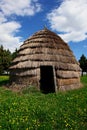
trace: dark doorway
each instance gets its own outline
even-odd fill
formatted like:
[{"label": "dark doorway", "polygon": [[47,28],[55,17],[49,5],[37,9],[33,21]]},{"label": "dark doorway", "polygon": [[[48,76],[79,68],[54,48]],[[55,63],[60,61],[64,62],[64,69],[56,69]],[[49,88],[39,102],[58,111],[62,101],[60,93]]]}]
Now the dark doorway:
[{"label": "dark doorway", "polygon": [[40,69],[40,78],[41,76],[40,83],[40,89],[42,92],[46,94],[47,93],[51,93],[55,92],[55,86],[54,81],[53,68],[52,66],[41,66]]}]

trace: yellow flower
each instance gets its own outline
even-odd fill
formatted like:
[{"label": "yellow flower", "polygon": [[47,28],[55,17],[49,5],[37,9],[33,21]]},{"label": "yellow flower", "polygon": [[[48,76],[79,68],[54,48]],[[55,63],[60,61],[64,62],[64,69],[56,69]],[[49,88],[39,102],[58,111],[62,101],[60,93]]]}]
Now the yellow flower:
[{"label": "yellow flower", "polygon": [[66,127],[69,125],[67,122]]}]

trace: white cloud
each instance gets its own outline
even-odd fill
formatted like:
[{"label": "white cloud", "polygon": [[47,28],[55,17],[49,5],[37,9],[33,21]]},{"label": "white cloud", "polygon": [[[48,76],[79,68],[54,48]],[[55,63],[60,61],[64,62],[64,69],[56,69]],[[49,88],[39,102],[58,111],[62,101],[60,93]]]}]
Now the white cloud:
[{"label": "white cloud", "polygon": [[41,11],[41,6],[38,2],[38,0],[0,0],[0,45],[2,44],[4,47],[8,49],[8,48],[12,51],[16,50],[14,49],[18,47],[22,44],[21,40],[22,42],[22,37],[18,36],[17,37],[17,32],[20,31],[22,25],[16,20],[17,21],[13,21],[11,18],[11,17],[14,18],[11,16],[32,16],[36,13],[40,11]]},{"label": "white cloud", "polygon": [[18,28],[22,27],[21,26],[18,22],[12,21],[10,22],[2,23],[0,26],[0,33],[4,34],[4,33],[8,34],[12,34],[14,31],[18,31]]},{"label": "white cloud", "polygon": [[49,20],[50,25],[52,29],[62,33],[63,32],[65,33],[59,35],[66,41],[72,41],[76,42],[81,41],[87,38],[87,16],[86,18],[87,14],[87,0],[77,0],[79,1],[73,0],[64,0],[61,4],[60,6],[55,9],[54,9],[47,15],[47,19]]},{"label": "white cloud", "polygon": [[2,44],[7,50],[8,48],[12,51],[16,50],[14,49],[18,47],[19,47],[21,41],[21,37],[19,37],[15,36],[15,32],[16,34],[17,30],[18,32],[21,26],[18,22],[13,21],[11,22],[7,22],[0,24],[0,44]]},{"label": "white cloud", "polygon": [[35,13],[40,11],[41,10],[41,6],[38,2],[38,0],[1,0],[0,3],[0,8],[4,15],[5,14],[7,16],[13,15],[14,14],[20,16],[18,15],[22,16],[29,15],[34,15]]},{"label": "white cloud", "polygon": [[7,21],[7,20],[4,16],[2,12],[0,12],[0,23]]}]

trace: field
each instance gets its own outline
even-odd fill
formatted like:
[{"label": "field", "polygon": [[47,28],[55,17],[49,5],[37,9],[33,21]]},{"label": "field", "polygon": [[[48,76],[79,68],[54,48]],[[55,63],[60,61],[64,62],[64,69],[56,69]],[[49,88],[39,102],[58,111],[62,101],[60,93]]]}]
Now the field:
[{"label": "field", "polygon": [[8,76],[1,76],[0,79],[0,130],[87,130],[87,78],[86,76],[82,77],[81,76],[81,81],[84,85],[84,87],[77,90],[70,91],[66,92],[58,92],[56,95],[55,93],[47,94],[46,95],[39,92],[36,89],[32,88],[25,90],[24,90],[20,93],[14,92],[4,87],[2,87],[2,85],[8,82],[9,78]]}]

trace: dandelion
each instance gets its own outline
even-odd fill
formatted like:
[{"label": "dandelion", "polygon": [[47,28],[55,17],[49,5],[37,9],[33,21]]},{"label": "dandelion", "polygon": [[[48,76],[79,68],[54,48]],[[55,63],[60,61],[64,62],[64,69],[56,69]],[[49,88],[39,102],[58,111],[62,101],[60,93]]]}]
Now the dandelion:
[{"label": "dandelion", "polygon": [[67,122],[65,126],[68,127],[69,125]]}]

